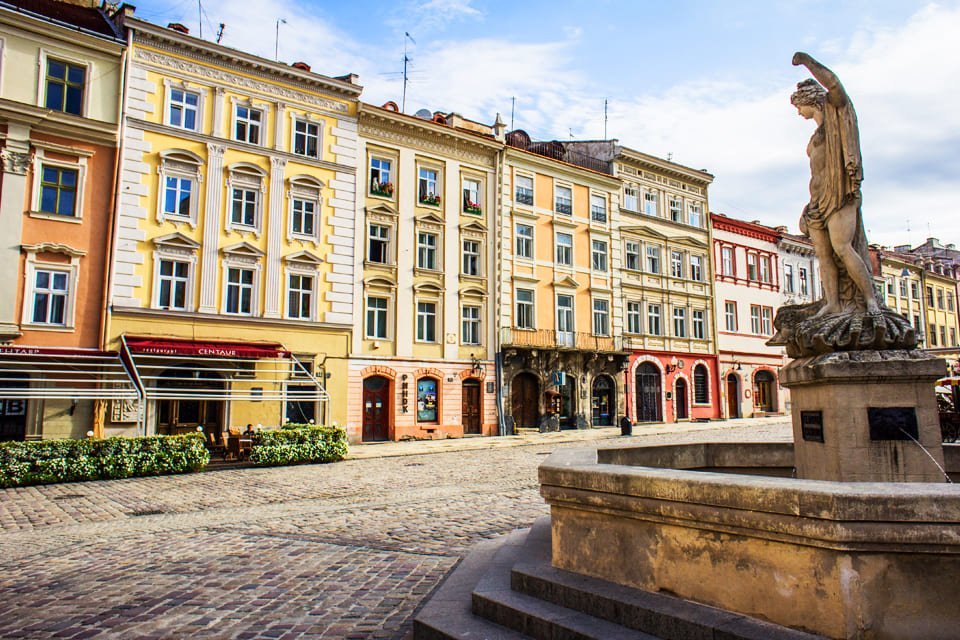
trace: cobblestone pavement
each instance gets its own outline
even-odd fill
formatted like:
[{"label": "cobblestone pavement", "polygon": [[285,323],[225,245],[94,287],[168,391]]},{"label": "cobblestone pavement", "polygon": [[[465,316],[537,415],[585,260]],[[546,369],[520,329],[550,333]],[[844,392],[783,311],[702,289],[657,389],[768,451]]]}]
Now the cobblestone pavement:
[{"label": "cobblestone pavement", "polygon": [[[537,491],[536,466],[554,448],[609,443],[609,432],[571,436],[576,442],[560,442],[564,438],[491,439],[443,443],[403,443],[355,447],[354,458],[337,464],[267,469],[233,469],[192,475],[55,485],[0,491],[0,638],[406,638],[417,606],[476,542],[528,526],[547,510]],[[769,419],[722,426],[664,425],[631,439],[638,442],[745,441],[790,440],[788,423]]]}]

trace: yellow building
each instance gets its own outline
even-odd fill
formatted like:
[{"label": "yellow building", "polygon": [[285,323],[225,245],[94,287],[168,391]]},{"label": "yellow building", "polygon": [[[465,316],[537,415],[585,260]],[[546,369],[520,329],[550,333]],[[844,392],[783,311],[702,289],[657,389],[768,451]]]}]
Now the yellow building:
[{"label": "yellow building", "polygon": [[922,274],[927,333],[926,348],[945,358],[952,364],[956,363],[959,355],[957,336],[957,281],[951,277],[949,270],[931,258],[922,258],[918,256],[916,260],[923,266]]},{"label": "yellow building", "polygon": [[916,264],[916,258],[908,254],[888,250],[884,248],[871,247],[870,251],[877,286],[880,297],[890,309],[895,310],[910,321],[916,331],[918,347],[927,347],[927,313],[923,297],[924,285],[922,267]]},{"label": "yellow building", "polygon": [[146,402],[114,405],[107,433],[177,433],[202,427],[210,434],[252,423],[272,427],[287,421],[344,424],[347,362],[353,319],[355,173],[358,87],[353,76],[334,78],[313,73],[305,63],[284,65],[192,37],[181,24],[163,28],[134,18],[129,8],[123,19],[130,41],[124,111],[119,210],[115,233],[107,346],[123,352]]},{"label": "yellow building", "polygon": [[359,177],[355,233],[357,261],[363,268],[353,290],[357,321],[349,370],[348,435],[354,442],[496,434],[497,426],[494,358],[496,349],[494,313],[495,249],[492,232],[496,218],[497,161],[503,146],[503,125],[481,125],[454,114],[431,114],[426,118],[402,114],[392,102],[383,107],[361,104],[359,122]]}]

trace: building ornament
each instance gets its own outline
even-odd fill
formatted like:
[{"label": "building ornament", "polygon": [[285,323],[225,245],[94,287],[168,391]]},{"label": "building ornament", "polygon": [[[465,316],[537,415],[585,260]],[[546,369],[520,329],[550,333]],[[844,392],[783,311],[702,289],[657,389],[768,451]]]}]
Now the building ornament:
[{"label": "building ornament", "polygon": [[402,146],[418,148],[448,157],[452,157],[486,167],[493,167],[493,150],[485,154],[464,149],[462,141],[455,144],[440,142],[426,135],[422,136],[415,133],[383,128],[379,126],[375,127],[360,125],[360,135],[366,137]]},{"label": "building ornament", "polygon": [[3,149],[0,153],[0,158],[2,158],[4,173],[11,173],[19,175],[26,175],[27,169],[31,163],[31,155],[27,152],[19,152],[8,149]]}]

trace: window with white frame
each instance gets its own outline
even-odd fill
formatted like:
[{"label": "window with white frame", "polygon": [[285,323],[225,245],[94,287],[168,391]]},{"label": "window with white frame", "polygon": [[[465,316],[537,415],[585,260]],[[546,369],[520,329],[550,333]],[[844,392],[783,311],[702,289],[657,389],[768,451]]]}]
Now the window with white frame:
[{"label": "window with white frame", "polygon": [[477,345],[481,344],[481,307],[477,305],[463,305],[461,317],[462,325],[462,337],[461,335],[462,344],[473,345]]},{"label": "window with white frame", "polygon": [[766,283],[771,283],[772,279],[771,260],[769,256],[761,256],[759,262],[759,277],[761,282]]},{"label": "window with white frame", "polygon": [[169,175],[164,178],[163,203],[164,218],[180,218],[187,219],[191,218],[191,202],[194,197],[195,186],[192,178],[173,175]]},{"label": "window with white frame", "polygon": [[533,182],[533,178],[529,176],[515,175],[514,182],[514,199],[517,204],[532,205],[534,201]]},{"label": "window with white frame", "polygon": [[157,295],[156,306],[162,309],[179,310],[183,311],[188,310],[189,304],[190,279],[192,263],[188,261],[162,258],[157,261]]},{"label": "window with white frame", "polygon": [[637,188],[634,186],[625,186],[624,189],[622,208],[631,211],[639,211],[639,196]]},{"label": "window with white frame", "polygon": [[417,301],[416,324],[416,341],[421,342],[434,343],[437,339],[437,305],[435,302]]},{"label": "window with white frame", "polygon": [[292,319],[313,320],[313,307],[315,276],[296,273],[288,273],[287,286],[287,317]]},{"label": "window with white frame", "polygon": [[[574,299],[572,295],[564,294],[559,294],[556,296],[557,314],[557,331],[563,334],[572,334],[575,330]],[[566,346],[572,346],[569,336],[564,338]]]},{"label": "window with white frame", "polygon": [[168,89],[167,111],[168,125],[192,131],[199,131],[199,114],[201,94],[197,92],[189,91],[185,89],[172,87]]},{"label": "window with white frame", "polygon": [[172,149],[161,153],[159,169],[159,192],[157,218],[159,222],[170,221],[181,223],[186,222],[194,228],[197,224],[202,160],[196,155],[186,151]]},{"label": "window with white frame", "polygon": [[686,309],[681,307],[673,307],[673,335],[676,337],[685,338],[687,335]]},{"label": "window with white frame", "polygon": [[702,205],[699,203],[691,203],[688,208],[688,224],[692,226],[699,227],[703,227]]},{"label": "window with white frame", "polygon": [[747,271],[748,279],[752,281],[758,280],[758,256],[753,253],[747,253]]},{"label": "window with white frame", "polygon": [[388,335],[388,319],[389,299],[384,297],[368,296],[366,300],[366,337],[374,339],[386,339]]},{"label": "window with white frame", "polygon": [[653,216],[658,216],[658,197],[656,192],[648,191],[644,193],[644,213]]},{"label": "window with white frame", "polygon": [[773,311],[772,307],[765,307],[762,308],[761,314],[762,322],[761,328],[764,335],[773,335]]},{"label": "window with white frame", "polygon": [[647,309],[647,317],[648,329],[647,333],[654,336],[658,336],[662,335],[661,322],[661,305],[649,303]]},{"label": "window with white frame", "polygon": [[58,216],[71,217],[78,217],[79,205],[80,172],[79,168],[72,168],[41,162],[40,167],[39,196],[38,211]]},{"label": "window with white frame", "polygon": [[641,304],[638,302],[629,301],[627,304],[627,333],[641,334],[642,330],[642,317]]},{"label": "window with white frame", "polygon": [[670,219],[674,222],[683,223],[682,206],[682,201],[676,197],[671,197],[668,202],[669,207]]},{"label": "window with white frame", "polygon": [[592,258],[591,262],[592,270],[600,272],[607,272],[608,268],[608,246],[607,242],[599,240],[591,240],[592,250]]},{"label": "window with white frame", "polygon": [[370,223],[368,226],[368,245],[367,258],[369,262],[381,264],[391,264],[391,253],[390,249],[391,239],[391,228],[389,225],[380,223]]},{"label": "window with white frame", "polygon": [[590,198],[591,218],[592,221],[604,223],[607,221],[607,200],[603,195],[591,194]]},{"label": "window with white frame", "polygon": [[653,245],[647,245],[646,249],[647,267],[647,273],[659,274],[661,271],[660,267],[661,251],[659,246]]},{"label": "window with white frame", "polygon": [[234,121],[234,140],[256,145],[261,144],[261,131],[263,123],[263,111],[245,105],[235,104]]},{"label": "window with white frame", "polygon": [[624,263],[625,268],[629,270],[639,271],[641,269],[640,254],[641,245],[638,241],[626,240],[624,247],[625,248],[624,253],[625,258]]},{"label": "window with white frame", "polygon": [[784,289],[786,293],[794,293],[795,289],[793,265],[786,263],[784,265]]},{"label": "window with white frame", "polygon": [[804,296],[809,296],[809,286],[807,270],[805,267],[799,267],[798,272],[799,282],[799,286],[800,294]]},{"label": "window with white frame", "polygon": [[373,195],[391,198],[394,193],[394,187],[392,175],[392,160],[380,157],[372,156],[370,159],[370,193]]},{"label": "window with white frame", "polygon": [[727,275],[730,276],[735,275],[734,262],[734,251],[732,247],[721,247],[721,268],[723,275]]},{"label": "window with white frame", "polygon": [[693,310],[691,315],[692,315],[691,325],[692,329],[691,334],[692,338],[700,340],[704,340],[706,337],[705,310]]},{"label": "window with white frame", "polygon": [[462,243],[462,271],[463,275],[474,276],[481,276],[481,244],[478,240],[466,239]]},{"label": "window with white frame", "polygon": [[907,279],[903,278],[898,278],[899,286],[899,294],[901,298],[907,298],[908,294],[908,283]]},{"label": "window with white frame", "polygon": [[417,267],[421,269],[434,270],[438,269],[437,251],[438,241],[438,235],[434,233],[424,232],[420,231],[417,235]]},{"label": "window with white frame", "polygon": [[554,209],[557,214],[572,215],[573,211],[572,202],[572,189],[568,186],[558,185],[555,187],[554,202]]},{"label": "window with white frame", "polygon": [[225,305],[224,310],[226,314],[253,316],[254,285],[256,270],[251,268],[234,267],[227,267],[226,272]]},{"label": "window with white frame", "polygon": [[521,329],[532,329],[535,327],[534,320],[534,306],[535,294],[534,290],[520,289],[515,290],[516,311],[515,326]]},{"label": "window with white frame", "polygon": [[29,322],[33,324],[64,326],[68,325],[68,307],[70,292],[70,273],[66,271],[44,268],[36,268],[33,273],[32,304],[32,311]]},{"label": "window with white frame", "polygon": [[756,334],[761,334],[761,307],[758,305],[750,305],[751,329],[751,333]]},{"label": "window with white frame", "polygon": [[44,105],[46,109],[77,115],[83,115],[84,109],[87,74],[86,66],[52,58],[47,58],[44,82],[45,90]]},{"label": "window with white frame", "polygon": [[893,296],[895,292],[895,286],[893,277],[885,277],[884,282],[887,295]]},{"label": "window with white frame", "polygon": [[418,173],[418,197],[419,203],[428,205],[439,206],[441,199],[439,188],[439,172],[435,169],[424,167],[420,167]]},{"label": "window with white frame", "polygon": [[229,181],[230,205],[230,214],[228,218],[228,229],[237,229],[243,231],[253,231],[259,233],[261,227],[262,211],[262,186],[263,174],[250,167],[243,166],[231,168]]},{"label": "window with white frame", "polygon": [[463,180],[462,192],[463,190],[463,200],[462,204],[464,213],[473,214],[477,215],[482,214],[482,187],[479,179],[466,177]]},{"label": "window with white frame", "polygon": [[556,233],[556,264],[564,266],[572,266],[573,262],[572,254],[573,248],[573,242],[572,235],[565,233]]},{"label": "window with white frame", "polygon": [[683,259],[683,254],[681,251],[671,250],[671,275],[676,278],[684,278]]},{"label": "window with white frame", "polygon": [[694,366],[693,375],[694,396],[693,401],[696,404],[709,404],[709,374],[706,366],[702,364],[698,364]]},{"label": "window with white frame", "polygon": [[530,259],[534,258],[533,250],[534,244],[534,227],[531,225],[518,223],[516,226],[516,253],[517,257]]},{"label": "window with white frame", "polygon": [[320,124],[302,119],[295,119],[294,122],[292,138],[293,138],[293,153],[303,156],[316,159],[320,158],[320,137],[321,133]]},{"label": "window with white frame", "polygon": [[610,336],[609,308],[609,301],[605,299],[593,299],[593,331],[594,335],[603,336]]},{"label": "window with white frame", "polygon": [[317,233],[317,205],[316,201],[299,198],[292,198],[292,213],[291,228],[293,235],[306,237],[315,238]]},{"label": "window with white frame", "polygon": [[736,302],[730,301],[726,301],[724,305],[725,323],[725,330],[732,332],[736,332],[738,327],[737,318],[737,307]]},{"label": "window with white frame", "polygon": [[689,257],[690,265],[690,280],[702,282],[704,278],[703,273],[703,257],[699,255],[692,255]]}]

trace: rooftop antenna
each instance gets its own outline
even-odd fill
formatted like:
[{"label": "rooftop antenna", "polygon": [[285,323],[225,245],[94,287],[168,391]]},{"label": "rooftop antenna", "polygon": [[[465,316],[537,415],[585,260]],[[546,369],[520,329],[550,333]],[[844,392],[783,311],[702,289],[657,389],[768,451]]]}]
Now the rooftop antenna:
[{"label": "rooftop antenna", "polygon": [[276,21],[275,47],[275,61],[279,61],[278,53],[279,41],[279,27],[281,23],[287,24],[287,20],[281,18]]},{"label": "rooftop antenna", "polygon": [[672,152],[668,152],[667,157],[667,161],[670,162],[672,161]]},{"label": "rooftop antenna", "polygon": [[604,102],[604,140],[607,140],[607,136],[608,114],[608,101],[605,97]]},{"label": "rooftop antenna", "polygon": [[574,139],[574,135],[572,131],[572,128],[568,128],[568,132],[570,140]]},{"label": "rooftop antenna", "polygon": [[198,0],[198,14],[199,32],[199,36],[202,40],[203,36],[202,33],[203,17],[202,0]]},{"label": "rooftop antenna", "polygon": [[511,111],[510,126],[510,130],[513,131],[514,129],[514,116],[515,110],[516,98],[515,96],[511,98]]},{"label": "rooftop antenna", "polygon": [[223,35],[225,27],[225,23],[219,23],[219,28],[216,39],[216,43],[218,44],[221,42]]},{"label": "rooftop antenna", "polygon": [[404,65],[403,72],[403,87],[402,96],[401,113],[405,113],[405,104],[408,81],[408,63],[411,61],[408,55],[407,48],[407,38],[416,46],[416,42],[408,32],[405,32],[403,61]]}]

